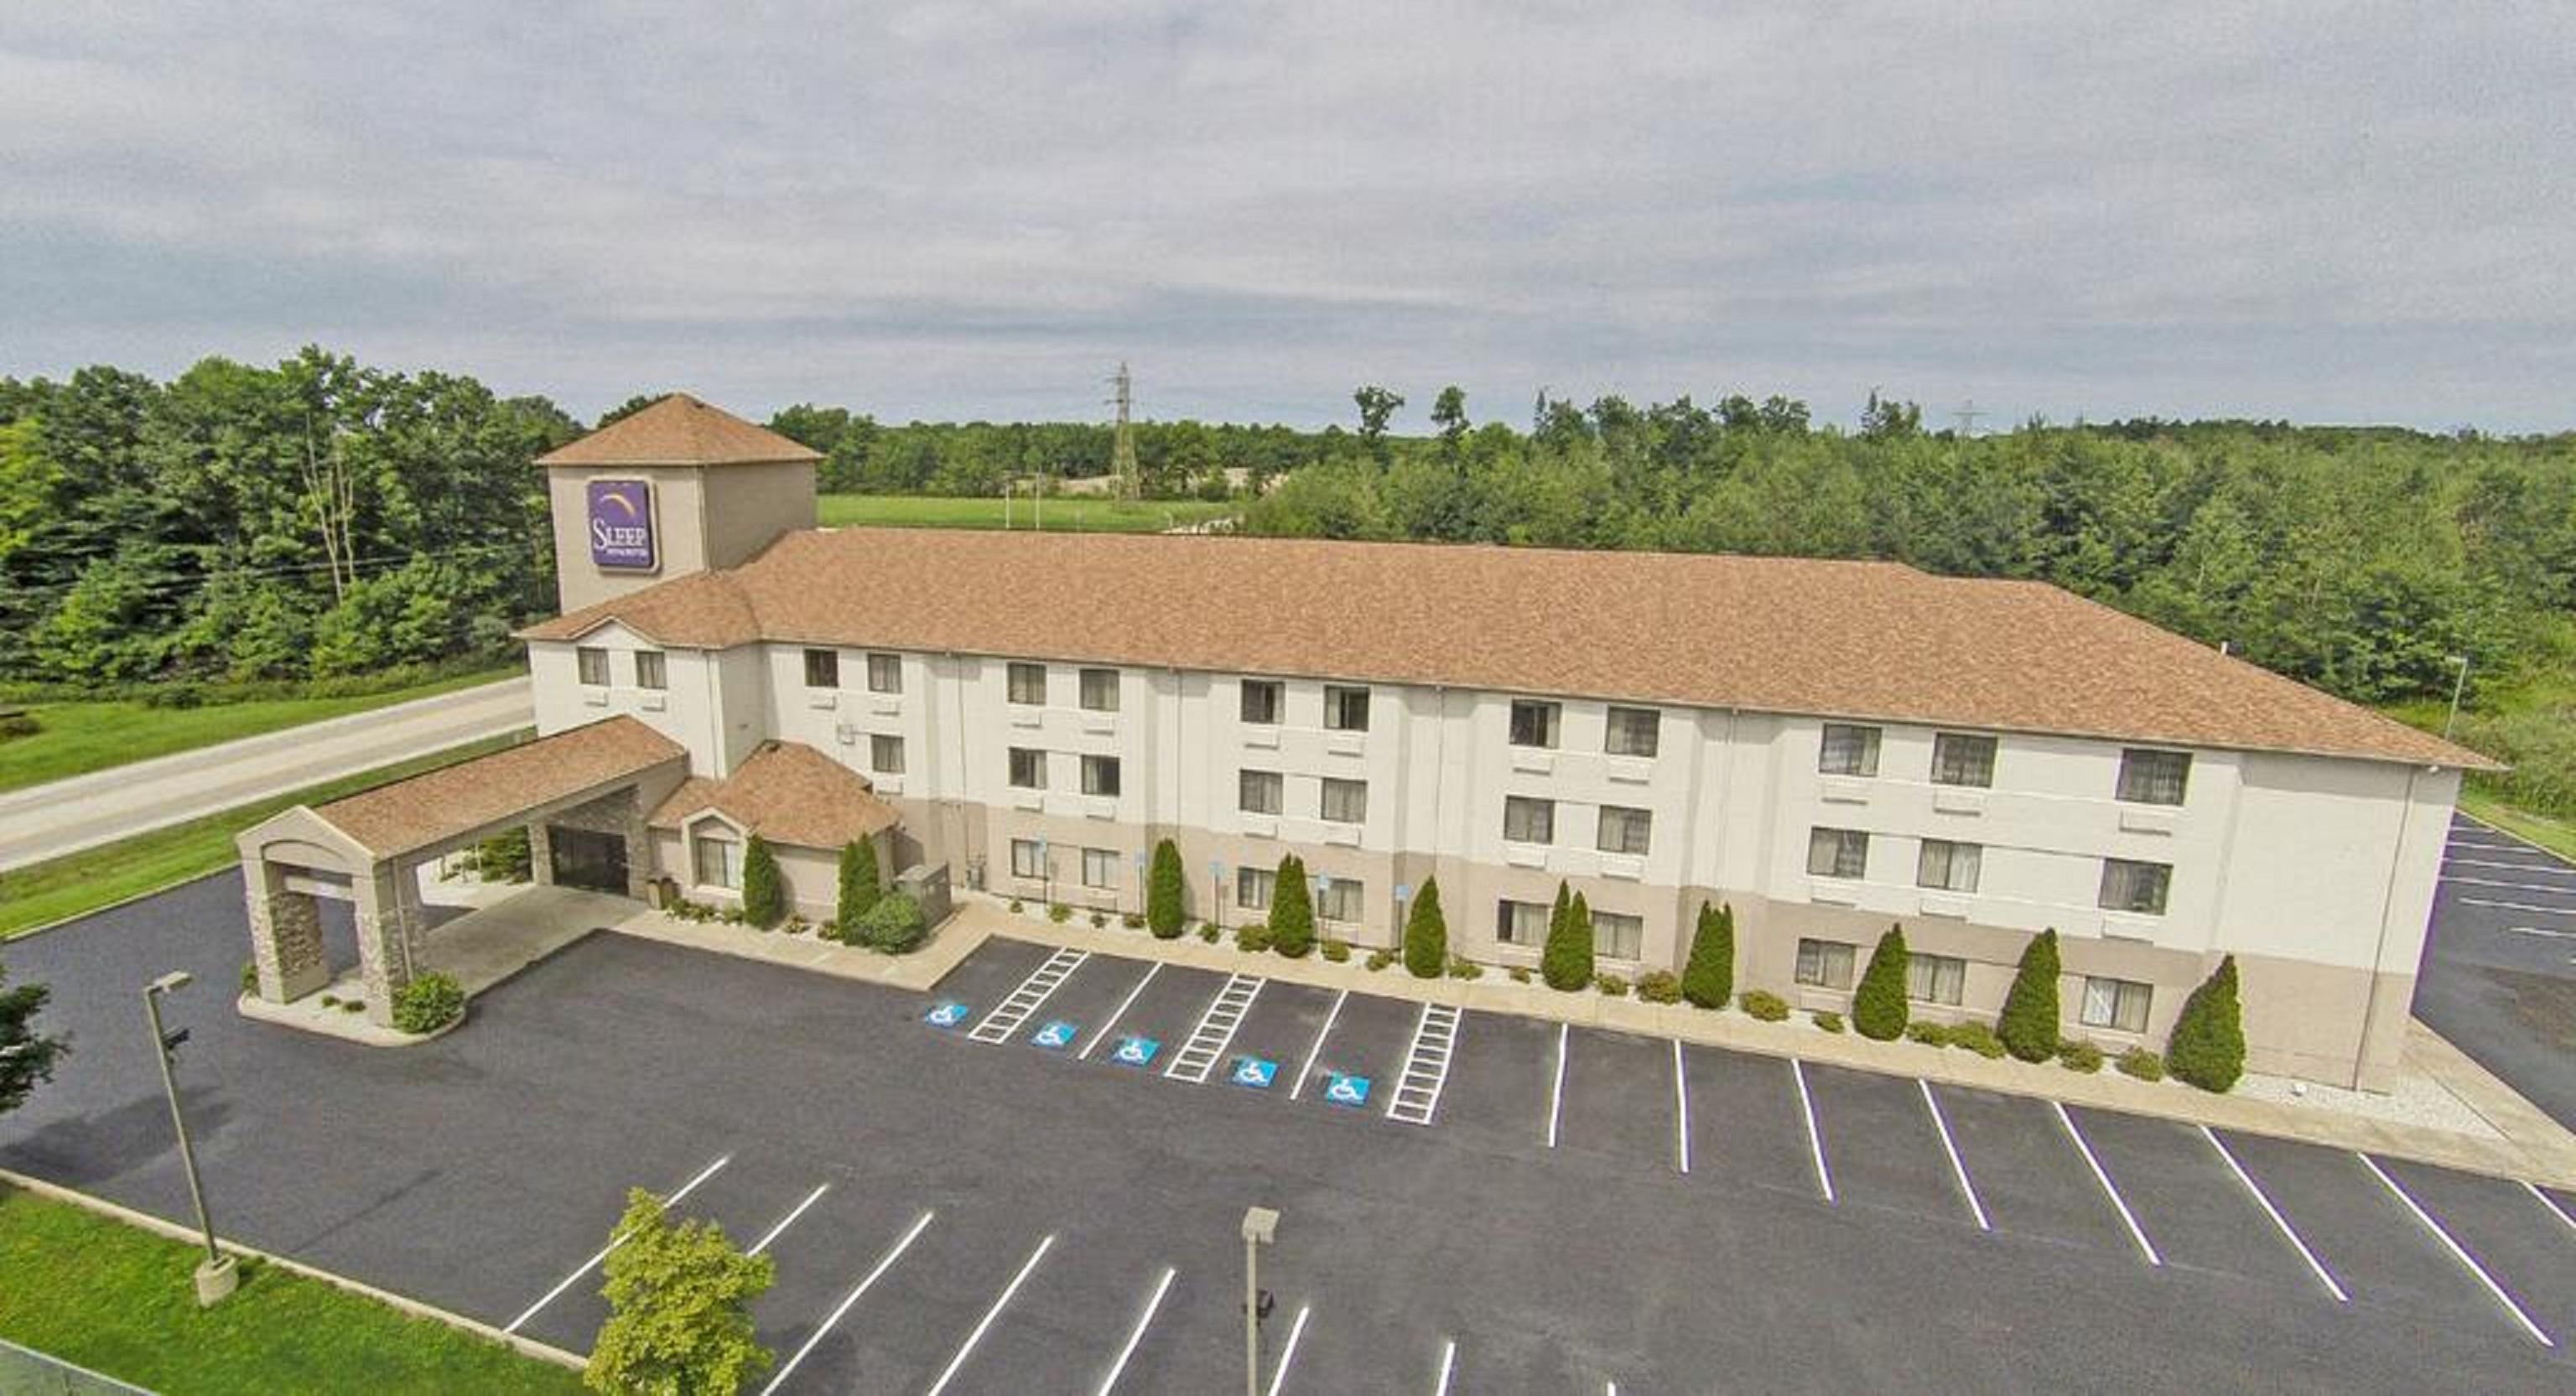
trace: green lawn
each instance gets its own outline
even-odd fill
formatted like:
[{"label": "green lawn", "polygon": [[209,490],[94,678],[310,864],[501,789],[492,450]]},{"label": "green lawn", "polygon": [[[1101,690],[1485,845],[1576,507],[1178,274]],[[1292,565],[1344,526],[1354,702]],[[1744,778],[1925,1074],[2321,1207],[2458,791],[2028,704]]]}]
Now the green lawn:
[{"label": "green lawn", "polygon": [[4,791],[512,677],[520,671],[514,668],[489,670],[365,696],[239,702],[185,709],[153,707],[132,701],[33,704],[27,708],[44,729],[34,735],[0,741],[0,791]]},{"label": "green lawn", "polygon": [[530,735],[522,731],[423,756],[0,874],[0,942],[42,926],[225,868],[238,857],[232,841],[237,832],[295,804],[313,804],[515,744]]},{"label": "green lawn", "polygon": [[68,1203],[0,1187],[0,1337],[120,1379],[169,1393],[387,1392],[576,1393],[583,1389],[578,1373],[301,1275],[245,1260],[239,1291],[210,1310],[198,1309],[190,1277],[201,1251]]},{"label": "green lawn", "polygon": [[2475,790],[2464,790],[2458,806],[2463,812],[2545,848],[2563,858],[2576,861],[2576,825],[2553,817],[2522,809]]},{"label": "green lawn", "polygon": [[[867,525],[908,527],[998,529],[1005,526],[1005,500],[994,498],[832,494],[819,497],[819,520],[825,526]],[[1063,496],[1044,501],[1043,520],[1046,531],[1153,532],[1233,514],[1237,505],[1192,500],[1127,502],[1087,496]],[[1036,508],[1026,498],[1009,502],[1008,515],[1012,527],[1033,528]]]}]

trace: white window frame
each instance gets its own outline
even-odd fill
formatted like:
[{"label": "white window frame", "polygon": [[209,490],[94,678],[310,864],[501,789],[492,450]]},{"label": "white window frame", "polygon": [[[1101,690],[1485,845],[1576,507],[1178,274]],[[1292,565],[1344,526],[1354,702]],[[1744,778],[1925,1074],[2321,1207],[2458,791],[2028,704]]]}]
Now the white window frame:
[{"label": "white window frame", "polygon": [[[1048,753],[1040,749],[1014,747],[1006,749],[1006,784],[1013,789],[1042,790],[1047,788],[1049,768]],[[1023,781],[1021,767],[1025,760],[1032,768],[1033,780]]]},{"label": "white window frame", "polygon": [[634,652],[633,659],[636,686],[639,690],[654,691],[666,691],[668,686],[667,667],[664,652],[659,650],[639,650]]},{"label": "white window frame", "polygon": [[870,692],[882,694],[899,694],[903,692],[901,655],[885,652],[871,652],[866,655],[867,683]]},{"label": "white window frame", "polygon": [[1047,875],[1047,849],[1041,841],[1025,839],[1011,839],[1009,846],[1011,873],[1014,878],[1042,881]]},{"label": "white window frame", "polygon": [[1970,733],[1942,732],[1936,733],[1930,775],[1933,784],[1970,788],[1992,788],[2000,741],[1994,736]]},{"label": "white window frame", "polygon": [[2123,749],[2114,797],[2121,802],[2173,807],[2185,804],[2192,762],[2191,752],[2152,748]]},{"label": "white window frame", "polygon": [[1623,856],[1645,857],[1650,855],[1652,842],[1653,811],[1642,808],[1605,805],[1599,807],[1596,835],[1596,851]]},{"label": "white window frame", "polygon": [[1956,1007],[1963,1002],[1966,961],[1961,957],[1915,952],[1908,956],[1906,994],[1909,1001]]},{"label": "white window frame", "polygon": [[1236,905],[1243,911],[1266,912],[1271,908],[1276,892],[1276,869],[1244,867],[1238,869],[1236,875]]},{"label": "white window frame", "polygon": [[1617,705],[1607,707],[1604,748],[1607,755],[1652,760],[1659,756],[1661,711],[1657,709]]},{"label": "white window frame", "polygon": [[1315,914],[1319,920],[1342,924],[1351,924],[1363,921],[1366,908],[1364,883],[1358,879],[1326,878],[1314,890]]},{"label": "white window frame", "polygon": [[1117,875],[1121,856],[1117,850],[1086,847],[1081,850],[1081,869],[1082,885],[1088,889],[1113,890],[1117,887]]},{"label": "white window frame", "polygon": [[2086,976],[2079,998],[2078,1020],[2083,1026],[2140,1035],[2146,1032],[2153,1001],[2153,986],[2147,982],[2126,980],[2108,976]]},{"label": "white window frame", "polygon": [[[692,872],[697,886],[739,891],[742,880],[743,842],[737,838],[711,835],[702,831],[691,831]],[[709,851],[723,850],[717,861],[714,878],[709,876]]]},{"label": "white window frame", "polygon": [[[1367,822],[1368,784],[1365,780],[1324,776],[1319,783],[1319,818],[1326,822],[1355,825]],[[1356,810],[1348,808],[1354,801]]]},{"label": "white window frame", "polygon": [[1511,701],[1507,725],[1507,742],[1516,747],[1553,750],[1558,747],[1561,732],[1562,704],[1550,700],[1516,699]]},{"label": "white window frame", "polygon": [[[2101,910],[2137,915],[2164,915],[2169,907],[2173,868],[2170,864],[2149,861],[2106,858],[2097,900]],[[2143,879],[2152,879],[2153,897],[2140,897],[2138,883]]]},{"label": "white window frame", "polygon": [[1642,959],[1643,917],[1635,914],[1594,910],[1591,914],[1594,932],[1594,951],[1596,956],[1632,962]]},{"label": "white window frame", "polygon": [[1010,705],[1044,707],[1047,702],[1048,677],[1046,664],[1014,661],[1006,665],[1006,700]]},{"label": "white window frame", "polygon": [[1876,726],[1830,722],[1823,724],[1819,750],[1818,772],[1827,775],[1853,777],[1874,777],[1878,774],[1882,729]]},{"label": "white window frame", "polygon": [[1244,679],[1240,683],[1239,706],[1239,720],[1246,725],[1265,726],[1279,726],[1284,718],[1285,702],[1284,683],[1277,680]]},{"label": "white window frame", "polygon": [[[1340,685],[1326,685],[1323,690],[1324,704],[1324,727],[1328,730],[1365,733],[1370,726],[1371,690],[1364,686]],[[1357,722],[1349,721],[1355,706]]]},{"label": "white window frame", "polygon": [[1798,986],[1848,991],[1853,985],[1857,947],[1849,943],[1813,938],[1801,938],[1797,941],[1794,981]]},{"label": "white window frame", "polygon": [[1553,845],[1555,801],[1541,797],[1507,795],[1504,802],[1503,839],[1507,842],[1534,845]]},{"label": "white window frame", "polygon": [[[1533,949],[1543,947],[1553,910],[1549,904],[1516,901],[1506,898],[1497,900],[1496,937],[1498,943]],[[1523,921],[1530,923],[1524,934],[1522,927]]]},{"label": "white window frame", "polygon": [[805,687],[810,690],[837,690],[839,686],[839,653],[835,649],[819,647],[806,647],[802,649]]},{"label": "white window frame", "polygon": [[1094,712],[1115,713],[1120,709],[1120,672],[1113,668],[1087,667],[1078,670],[1078,698],[1081,709]]},{"label": "white window frame", "polygon": [[[1284,814],[1284,776],[1281,772],[1246,768],[1238,772],[1238,808],[1241,813],[1275,816]],[[1263,792],[1259,798],[1255,798],[1255,791]]]},{"label": "white window frame", "polygon": [[1111,755],[1087,754],[1081,757],[1081,790],[1084,795],[1106,798],[1118,798],[1123,792],[1123,774],[1119,757]]},{"label": "white window frame", "polygon": [[[904,773],[905,761],[904,739],[898,735],[878,733],[870,736],[871,769],[879,775],[900,775]],[[890,751],[892,758],[890,764],[887,758]]]},{"label": "white window frame", "polygon": [[1977,893],[1981,879],[1982,845],[1962,841],[1925,838],[1921,842],[1918,854],[1917,887],[1964,894]]},{"label": "white window frame", "polygon": [[[1807,860],[1807,871],[1809,876],[1856,880],[1866,878],[1871,839],[1867,831],[1816,825],[1811,830],[1810,847]],[[1819,854],[1826,849],[1830,837],[1831,855],[1820,860]],[[1848,854],[1851,871],[1844,871]]]},{"label": "white window frame", "polygon": [[610,685],[609,650],[596,646],[577,646],[575,650],[577,681],[589,687],[606,687]]}]

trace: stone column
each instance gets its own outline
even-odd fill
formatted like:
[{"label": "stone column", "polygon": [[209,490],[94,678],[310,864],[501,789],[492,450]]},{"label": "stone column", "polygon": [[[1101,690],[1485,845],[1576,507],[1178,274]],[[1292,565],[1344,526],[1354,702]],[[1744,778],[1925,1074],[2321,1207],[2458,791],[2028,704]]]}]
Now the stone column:
[{"label": "stone column", "polygon": [[327,987],[330,978],[317,907],[312,895],[284,888],[285,871],[260,859],[245,865],[246,900],[259,997],[274,1004],[287,1002]]},{"label": "stone column", "polygon": [[367,1017],[378,1026],[392,1026],[392,999],[409,981],[411,973],[405,952],[410,948],[413,918],[399,889],[396,868],[380,863],[355,883],[354,917]]},{"label": "stone column", "polygon": [[551,886],[554,882],[551,851],[551,839],[547,822],[540,820],[527,825],[531,862],[530,877],[533,884]]}]

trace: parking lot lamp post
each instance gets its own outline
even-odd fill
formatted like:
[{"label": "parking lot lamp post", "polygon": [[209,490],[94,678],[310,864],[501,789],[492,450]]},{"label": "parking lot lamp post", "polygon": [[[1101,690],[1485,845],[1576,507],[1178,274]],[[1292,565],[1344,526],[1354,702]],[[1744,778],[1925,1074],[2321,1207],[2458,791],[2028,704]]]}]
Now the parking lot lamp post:
[{"label": "parking lot lamp post", "polygon": [[1261,1319],[1261,1293],[1257,1280],[1258,1247],[1273,1241],[1279,1214],[1273,1209],[1253,1207],[1247,1209],[1242,1226],[1246,1258],[1244,1315],[1245,1319],[1247,1396],[1259,1396],[1259,1326]]},{"label": "parking lot lamp post", "polygon": [[2470,657],[2463,653],[2448,656],[2449,661],[2458,667],[2458,672],[2443,735],[2446,741],[2451,739],[2463,695],[2466,677],[2470,667]]},{"label": "parking lot lamp post", "polygon": [[200,1307],[209,1307],[234,1292],[238,1279],[235,1260],[223,1254],[216,1241],[172,1069],[176,1049],[188,1039],[188,1029],[168,1033],[163,1027],[160,1005],[163,995],[188,986],[194,977],[184,972],[171,972],[150,983],[145,990],[147,1014],[154,1041],[154,1048],[170,1109],[184,1171],[205,1246],[206,1257],[195,1269],[195,1288]]}]

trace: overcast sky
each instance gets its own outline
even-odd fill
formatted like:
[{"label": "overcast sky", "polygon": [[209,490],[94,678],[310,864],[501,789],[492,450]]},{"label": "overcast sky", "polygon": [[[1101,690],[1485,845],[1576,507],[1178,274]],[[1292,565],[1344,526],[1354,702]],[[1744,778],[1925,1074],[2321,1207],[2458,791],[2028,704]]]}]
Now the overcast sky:
[{"label": "overcast sky", "polygon": [[1539,387],[1576,399],[1790,392],[1847,421],[1873,384],[1946,417],[1971,396],[1989,418],[2234,415],[2522,430],[2576,425],[2576,5],[1798,5],[1754,6],[975,3],[579,7],[520,3],[18,4],[0,12],[0,373],[56,375],[101,360],[167,376],[208,353],[269,362],[312,340],[383,366],[448,368],[591,415],[641,389],[687,388],[752,416],[807,399],[895,418],[1095,418],[1114,362],[1131,360],[1146,416],[1315,423],[1351,419],[1354,384],[1394,386],[1415,429],[1443,382],[1466,387],[1472,415],[1524,422]]}]

